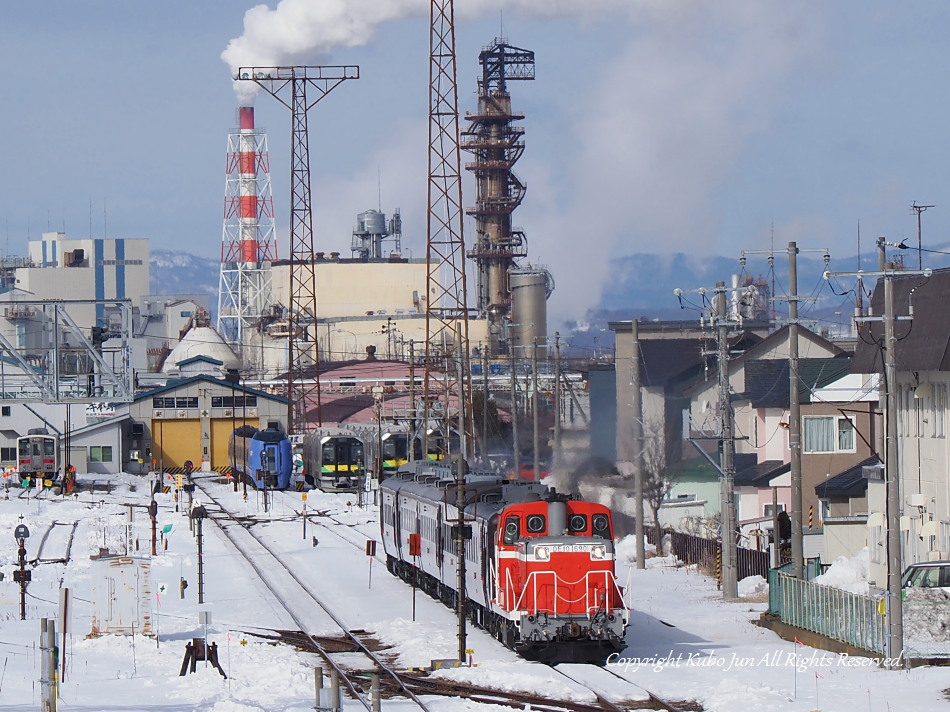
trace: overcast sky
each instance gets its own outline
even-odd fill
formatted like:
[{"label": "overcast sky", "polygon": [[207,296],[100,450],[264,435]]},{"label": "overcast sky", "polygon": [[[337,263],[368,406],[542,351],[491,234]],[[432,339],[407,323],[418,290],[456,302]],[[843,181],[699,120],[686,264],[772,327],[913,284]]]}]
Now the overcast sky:
[{"label": "overcast sky", "polygon": [[[476,109],[477,53],[502,32],[512,44],[536,51],[537,80],[511,84],[513,108],[525,113],[526,151],[516,170],[529,189],[514,222],[528,234],[530,261],[550,266],[559,285],[551,306],[554,315],[574,316],[595,301],[608,257],[637,252],[737,255],[740,250],[783,248],[791,240],[844,257],[856,254],[858,220],[863,251],[880,235],[916,244],[918,224],[910,203],[936,205],[923,214],[924,247],[945,243],[949,218],[946,66],[949,56],[950,4],[936,0],[905,4],[864,0],[782,2],[659,0],[473,0],[458,2],[456,23],[460,112]],[[5,96],[0,114],[5,170],[0,171],[5,254],[23,255],[28,237],[65,227],[68,237],[149,237],[153,246],[216,258],[220,253],[227,136],[238,104],[222,52],[235,63],[359,64],[362,79],[342,84],[309,114],[316,250],[348,252],[355,215],[368,208],[402,209],[407,251],[424,256],[428,63],[427,0],[288,0],[266,9],[235,0],[157,0],[150,2],[40,0],[4,4],[0,40]],[[268,131],[281,256],[287,256],[290,112],[266,94],[256,99],[258,125]],[[465,205],[475,203],[467,175]]]}]

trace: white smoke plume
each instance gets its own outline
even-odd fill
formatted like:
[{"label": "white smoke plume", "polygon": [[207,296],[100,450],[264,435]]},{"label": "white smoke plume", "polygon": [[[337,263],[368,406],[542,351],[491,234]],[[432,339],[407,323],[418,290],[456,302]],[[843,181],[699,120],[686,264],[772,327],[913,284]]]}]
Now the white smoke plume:
[{"label": "white smoke plume", "polygon": [[[247,10],[244,17],[244,33],[239,37],[231,40],[220,56],[235,77],[240,67],[269,67],[304,61],[328,54],[335,48],[363,46],[373,41],[379,24],[408,17],[428,15],[430,0],[281,0],[274,9],[262,4]],[[623,7],[631,8],[640,4],[627,0],[477,0],[456,3],[455,12],[460,19],[477,17],[502,10],[529,14],[541,17],[557,17],[611,12]],[[258,89],[253,82],[235,81],[235,90],[242,106],[250,103]]]},{"label": "white smoke plume", "polygon": [[[596,303],[612,257],[638,252],[716,254],[715,238],[722,219],[719,192],[735,172],[746,147],[754,137],[768,131],[777,109],[786,101],[782,88],[792,69],[821,64],[822,12],[777,0],[738,0],[728,3],[709,3],[698,0],[468,0],[455,3],[457,33],[467,20],[499,13],[547,19],[573,18],[579,28],[607,17],[624,31],[620,42],[603,48],[608,61],[590,67],[590,80],[549,90],[566,92],[570,99],[559,104],[558,115],[529,126],[528,149],[517,170],[530,187],[517,215],[532,237],[530,262],[550,266],[558,284],[548,308],[553,321],[579,318]],[[372,42],[384,23],[428,15],[430,0],[283,0],[273,9],[260,4],[245,13],[243,34],[229,43],[221,58],[231,67],[300,64],[323,58],[335,48],[362,46]],[[374,170],[355,165],[352,178],[337,177],[344,184],[365,183],[363,194],[375,194]],[[255,83],[237,81],[237,91],[257,90]]]}]

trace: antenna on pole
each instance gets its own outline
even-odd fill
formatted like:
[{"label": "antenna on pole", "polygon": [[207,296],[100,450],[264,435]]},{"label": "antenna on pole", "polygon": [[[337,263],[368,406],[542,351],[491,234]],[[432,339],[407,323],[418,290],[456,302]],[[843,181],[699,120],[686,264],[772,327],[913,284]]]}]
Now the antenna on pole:
[{"label": "antenna on pole", "polygon": [[911,205],[911,209],[916,212],[917,218],[918,246],[918,269],[922,271],[922,251],[921,228],[921,213],[929,208],[936,207],[933,205],[918,205],[915,200]]}]

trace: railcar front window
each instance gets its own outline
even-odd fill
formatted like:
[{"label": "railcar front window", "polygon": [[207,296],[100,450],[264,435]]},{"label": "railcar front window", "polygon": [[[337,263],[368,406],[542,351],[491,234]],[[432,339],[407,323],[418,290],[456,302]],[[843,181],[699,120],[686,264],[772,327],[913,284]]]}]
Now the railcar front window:
[{"label": "railcar front window", "polygon": [[587,529],[587,519],[586,515],[580,514],[571,514],[569,521],[569,532],[574,533],[584,533]]},{"label": "railcar front window", "polygon": [[506,518],[504,532],[504,538],[503,540],[505,545],[513,545],[519,536],[520,530],[520,526],[519,517],[515,516],[510,516]]},{"label": "railcar front window", "polygon": [[609,525],[609,517],[604,514],[595,514],[592,518],[593,535],[608,539],[610,538]]},{"label": "railcar front window", "polygon": [[526,527],[528,532],[531,533],[536,534],[544,532],[546,523],[544,515],[537,514],[533,515],[529,515],[526,521]]}]

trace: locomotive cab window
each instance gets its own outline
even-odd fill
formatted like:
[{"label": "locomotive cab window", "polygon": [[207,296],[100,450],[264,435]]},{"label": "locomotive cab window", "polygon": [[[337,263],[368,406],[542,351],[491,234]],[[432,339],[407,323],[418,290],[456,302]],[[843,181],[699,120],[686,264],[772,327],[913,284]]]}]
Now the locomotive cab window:
[{"label": "locomotive cab window", "polygon": [[569,533],[585,533],[587,530],[587,516],[583,514],[572,514],[569,519]]},{"label": "locomotive cab window", "polygon": [[544,515],[536,514],[532,514],[527,517],[526,522],[526,528],[529,533],[536,534],[542,533],[545,531],[546,523],[546,519]]},{"label": "locomotive cab window", "polygon": [[503,542],[506,545],[513,545],[519,536],[520,530],[520,518],[516,516],[507,516],[505,522]]},{"label": "locomotive cab window", "polygon": [[611,538],[610,537],[609,517],[605,514],[596,514],[592,516],[592,521],[593,535],[607,539]]}]

